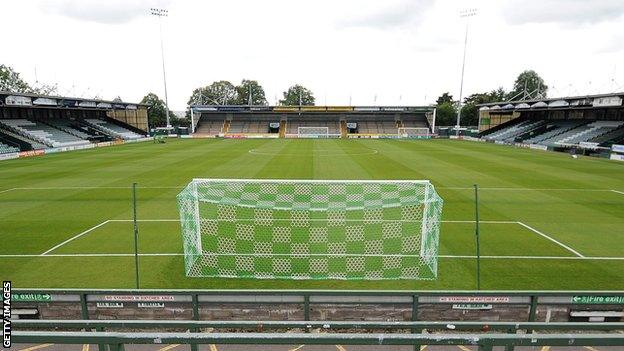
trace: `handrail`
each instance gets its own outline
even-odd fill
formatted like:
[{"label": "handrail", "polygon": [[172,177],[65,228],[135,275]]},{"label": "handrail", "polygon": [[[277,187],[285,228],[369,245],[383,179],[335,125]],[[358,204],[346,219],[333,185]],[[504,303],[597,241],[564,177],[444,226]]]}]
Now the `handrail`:
[{"label": "handrail", "polygon": [[213,320],[205,321],[183,320],[15,320],[11,322],[15,328],[151,328],[183,328],[187,329],[200,328],[276,329],[294,328],[321,329],[420,329],[451,330],[503,330],[507,331],[514,330],[556,330],[561,331],[584,330],[624,330],[624,322],[606,322],[602,323],[582,322],[502,322],[434,321],[399,321],[395,322],[349,321],[219,321]]}]

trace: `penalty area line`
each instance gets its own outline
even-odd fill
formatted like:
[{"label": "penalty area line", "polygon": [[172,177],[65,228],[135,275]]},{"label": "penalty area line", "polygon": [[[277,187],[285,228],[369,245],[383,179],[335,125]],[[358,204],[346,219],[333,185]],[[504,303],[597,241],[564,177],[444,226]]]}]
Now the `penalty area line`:
[{"label": "penalty area line", "polygon": [[553,242],[574,254],[575,255],[579,257],[584,258],[585,256],[580,253],[569,246],[555,239],[548,235],[543,233],[536,229],[522,222],[517,221],[517,223],[522,226],[531,231]]},{"label": "penalty area line", "polygon": [[[585,256],[581,257],[575,256],[513,256],[491,255],[483,255],[479,258],[488,259],[499,259],[504,260],[508,259],[529,260],[570,260],[591,261],[595,260],[614,261],[624,261],[624,257],[617,257]],[[36,254],[0,254],[0,258],[44,258],[65,257],[65,258],[78,257],[134,257],[134,253],[72,253],[68,254],[48,254],[44,255]],[[169,257],[184,256],[184,253],[139,253],[138,256],[143,257]],[[476,259],[477,255],[438,255],[438,258],[455,259]]]},{"label": "penalty area line", "polygon": [[45,256],[49,253],[62,246],[98,228],[108,223],[110,221],[108,220],[107,220],[103,222],[86,230],[68,239],[40,254],[40,256]]},{"label": "penalty area line", "polygon": [[9,188],[11,189],[0,190],[0,193],[4,193],[16,190],[19,188]]},{"label": "penalty area line", "polygon": [[613,190],[610,191],[623,195],[624,195],[624,192],[616,190],[611,189]]}]

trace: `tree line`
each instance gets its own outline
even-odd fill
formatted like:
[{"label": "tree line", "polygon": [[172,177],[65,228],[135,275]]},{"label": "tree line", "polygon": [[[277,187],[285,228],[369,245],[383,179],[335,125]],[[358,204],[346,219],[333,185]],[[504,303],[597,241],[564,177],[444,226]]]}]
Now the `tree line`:
[{"label": "tree line", "polygon": [[[251,80],[243,79],[239,85],[235,85],[226,80],[216,81],[206,86],[194,89],[186,105],[268,105],[264,89],[256,80]],[[309,89],[297,84],[288,88],[283,94],[283,98],[279,100],[279,105],[315,105],[315,98],[313,92]]]},{"label": "tree line", "polygon": [[[461,110],[461,126],[474,126],[478,125],[479,113],[477,105],[481,104],[506,101],[542,98],[546,97],[548,87],[540,76],[534,70],[526,70],[519,74],[514,82],[513,89],[508,92],[502,87],[488,92],[476,93],[468,96],[463,99]],[[436,101],[437,112],[436,113],[436,125],[441,126],[452,126],[456,125],[456,121],[458,109],[458,103],[449,92],[444,92]]]}]

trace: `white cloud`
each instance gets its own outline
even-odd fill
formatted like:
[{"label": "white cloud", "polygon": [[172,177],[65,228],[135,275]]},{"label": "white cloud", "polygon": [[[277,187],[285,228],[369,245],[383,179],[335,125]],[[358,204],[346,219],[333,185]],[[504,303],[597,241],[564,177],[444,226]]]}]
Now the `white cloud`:
[{"label": "white cloud", "polygon": [[419,20],[426,15],[427,10],[434,4],[434,0],[402,0],[398,1],[387,1],[383,2],[383,7],[376,6],[372,8],[364,6],[354,6],[349,16],[346,16],[338,22],[338,27],[358,27],[384,29],[408,26],[411,25],[417,25]]},{"label": "white cloud", "polygon": [[162,7],[168,5],[169,0],[135,0],[131,1],[117,0],[97,1],[99,0],[52,0],[50,1],[40,1],[39,6],[44,12],[64,16],[82,21],[90,21],[105,24],[120,24],[128,22],[140,16],[148,15],[150,7]]},{"label": "white cloud", "polygon": [[510,23],[515,24],[538,23],[589,24],[612,20],[621,17],[624,13],[624,1],[620,0],[510,0],[505,3],[503,9],[503,13],[506,20]]}]

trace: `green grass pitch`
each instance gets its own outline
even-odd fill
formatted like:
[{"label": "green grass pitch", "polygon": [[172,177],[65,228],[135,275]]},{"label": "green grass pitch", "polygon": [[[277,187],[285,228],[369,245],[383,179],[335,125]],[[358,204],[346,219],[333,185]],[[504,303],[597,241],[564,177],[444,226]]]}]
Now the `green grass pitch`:
[{"label": "green grass pitch", "polygon": [[[339,289],[475,289],[474,183],[480,185],[482,276],[482,289],[624,289],[624,164],[592,158],[572,159],[569,155],[488,144],[448,140],[260,140],[189,139],[168,140],[166,144],[141,143],[0,162],[0,276],[18,287],[103,288],[134,288],[134,270],[131,183],[139,182],[138,203],[141,288],[279,289],[284,288]],[[307,281],[187,278],[184,273],[181,238],[175,197],[191,178],[215,178],[368,179],[430,179],[444,201],[438,279],[434,281]]]}]

